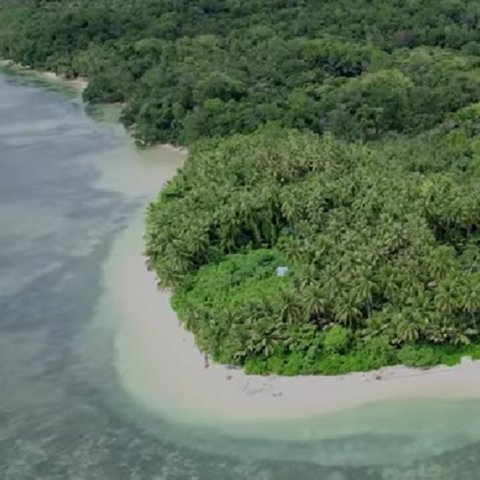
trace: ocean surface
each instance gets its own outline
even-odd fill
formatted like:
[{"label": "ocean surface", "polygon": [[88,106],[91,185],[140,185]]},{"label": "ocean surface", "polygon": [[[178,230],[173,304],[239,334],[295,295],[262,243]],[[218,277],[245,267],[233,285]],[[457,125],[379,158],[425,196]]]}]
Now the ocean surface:
[{"label": "ocean surface", "polygon": [[412,480],[419,479],[478,480],[480,476],[480,401],[418,401],[373,405],[329,416],[282,424],[235,426],[179,426],[165,418],[160,418],[135,402],[120,384],[113,359],[116,324],[112,319],[102,319],[98,306],[106,286],[105,265],[118,238],[141,215],[146,201],[182,163],[179,155],[166,151],[137,152],[120,126],[90,117],[76,94],[23,77],[0,73],[0,480],[243,480]]}]

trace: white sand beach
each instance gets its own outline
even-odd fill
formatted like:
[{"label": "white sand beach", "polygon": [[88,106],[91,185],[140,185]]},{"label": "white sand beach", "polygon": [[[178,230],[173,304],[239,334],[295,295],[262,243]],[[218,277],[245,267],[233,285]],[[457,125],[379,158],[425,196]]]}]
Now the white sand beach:
[{"label": "white sand beach", "polygon": [[[143,214],[138,214],[136,220],[118,239],[104,268],[105,282],[105,294],[97,315],[110,317],[115,326],[115,361],[121,383],[130,394],[152,411],[179,422],[212,423],[239,423],[306,418],[371,403],[392,400],[425,398],[446,399],[464,399],[480,398],[480,362],[467,362],[455,367],[439,367],[424,371],[402,367],[385,368],[378,372],[358,373],[338,377],[320,376],[279,377],[246,375],[243,371],[212,363],[206,368],[203,354],[197,349],[192,335],[183,329],[170,305],[168,293],[158,290],[155,275],[145,269],[145,260],[141,254],[143,247]],[[157,188],[172,175],[172,166],[165,168],[165,157],[158,167]],[[163,156],[168,158],[174,152],[163,150]],[[148,189],[153,186],[150,176]]]}]

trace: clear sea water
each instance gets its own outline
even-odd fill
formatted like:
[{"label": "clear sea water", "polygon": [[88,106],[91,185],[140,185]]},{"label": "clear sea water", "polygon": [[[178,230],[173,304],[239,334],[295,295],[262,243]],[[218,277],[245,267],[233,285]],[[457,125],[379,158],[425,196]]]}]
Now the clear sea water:
[{"label": "clear sea water", "polygon": [[151,189],[163,181],[154,177],[155,161],[167,162],[166,170],[175,168],[179,158],[160,158],[136,151],[120,127],[89,117],[78,97],[24,77],[0,74],[0,480],[238,480],[242,479],[279,480],[413,480],[417,479],[480,480],[480,401],[445,402],[419,401],[373,405],[330,416],[281,425],[272,424],[237,427],[181,427],[155,416],[136,404],[119,385],[112,359],[113,326],[100,323],[94,311],[102,294],[102,267],[117,237],[137,215]]}]

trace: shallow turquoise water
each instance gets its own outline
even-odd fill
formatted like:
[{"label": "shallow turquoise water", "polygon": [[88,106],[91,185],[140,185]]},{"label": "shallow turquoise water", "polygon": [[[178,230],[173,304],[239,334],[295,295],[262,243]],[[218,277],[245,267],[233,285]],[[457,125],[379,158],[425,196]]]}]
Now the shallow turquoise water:
[{"label": "shallow turquoise water", "polygon": [[145,175],[149,168],[136,156],[120,128],[97,123],[86,115],[77,97],[34,84],[24,78],[0,76],[0,480],[50,480],[195,479],[199,480],[278,479],[372,480],[397,479],[480,479],[480,402],[409,402],[369,406],[330,416],[282,424],[198,427],[180,427],[153,416],[134,403],[118,384],[112,362],[112,327],[94,321],[94,310],[102,293],[101,268],[118,234],[130,223],[145,199],[143,184],[132,172]]}]

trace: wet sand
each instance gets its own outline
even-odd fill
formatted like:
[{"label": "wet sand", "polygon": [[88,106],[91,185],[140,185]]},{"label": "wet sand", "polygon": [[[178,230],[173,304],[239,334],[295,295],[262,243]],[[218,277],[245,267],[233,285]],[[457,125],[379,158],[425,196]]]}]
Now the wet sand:
[{"label": "wet sand", "polygon": [[[193,336],[183,329],[170,305],[169,294],[158,289],[155,274],[147,271],[143,254],[143,208],[128,229],[118,237],[108,261],[104,266],[105,292],[97,314],[115,323],[117,332],[115,339],[115,361],[121,383],[130,394],[152,411],[176,421],[187,423],[223,423],[228,424],[282,420],[295,420],[383,401],[409,399],[469,399],[480,398],[480,362],[473,362],[453,367],[440,366],[426,371],[401,367],[390,367],[377,372],[359,373],[341,376],[309,376],[287,377],[246,375],[243,371],[212,363],[206,368],[204,355],[196,347]],[[174,153],[160,146],[149,155],[164,155],[157,167],[156,182],[150,175],[147,187],[151,199],[156,193],[153,183],[159,187],[173,175],[173,169],[165,167],[165,159]]]}]

